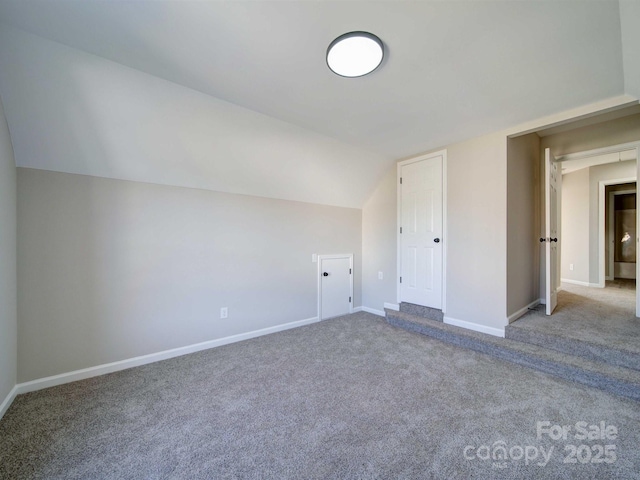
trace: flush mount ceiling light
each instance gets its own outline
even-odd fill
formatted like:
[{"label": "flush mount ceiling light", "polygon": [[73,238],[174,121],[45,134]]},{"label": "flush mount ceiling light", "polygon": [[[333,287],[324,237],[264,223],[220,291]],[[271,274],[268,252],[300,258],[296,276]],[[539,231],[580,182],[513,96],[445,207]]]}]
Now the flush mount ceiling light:
[{"label": "flush mount ceiling light", "polygon": [[382,41],[376,36],[368,32],[356,31],[343,34],[332,41],[327,50],[327,64],[332,71],[338,75],[351,78],[363,76],[373,71],[381,64],[384,54],[384,49]]}]

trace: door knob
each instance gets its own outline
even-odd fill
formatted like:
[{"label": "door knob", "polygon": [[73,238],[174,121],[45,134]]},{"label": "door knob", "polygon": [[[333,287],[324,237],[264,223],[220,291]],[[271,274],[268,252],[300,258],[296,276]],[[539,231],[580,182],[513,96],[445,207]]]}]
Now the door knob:
[{"label": "door knob", "polygon": [[324,271],[323,276],[327,277],[325,276],[329,276],[329,273],[325,272]]},{"label": "door knob", "polygon": [[435,243],[439,243],[440,241],[440,239],[439,238],[435,238],[434,241]]},{"label": "door knob", "polygon": [[546,238],[542,237],[541,236],[540,241],[542,243],[546,241]]},{"label": "door knob", "polygon": [[557,242],[558,240],[557,236],[556,238],[551,238],[550,240],[553,242]]}]

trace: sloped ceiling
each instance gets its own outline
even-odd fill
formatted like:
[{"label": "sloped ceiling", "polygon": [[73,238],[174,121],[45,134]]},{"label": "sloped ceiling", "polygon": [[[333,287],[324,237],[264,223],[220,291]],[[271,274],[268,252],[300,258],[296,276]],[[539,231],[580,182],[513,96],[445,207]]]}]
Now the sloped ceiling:
[{"label": "sloped ceiling", "polygon": [[[625,93],[637,67],[633,47],[623,49],[623,37],[635,38],[633,32],[623,35],[619,2],[498,1],[438,2],[219,1],[185,2],[0,0],[0,21],[6,25],[0,46],[0,92],[5,106],[19,165],[347,206],[360,207],[382,173],[393,161],[447,144]],[[368,30],[380,36],[386,47],[385,63],[374,74],[356,80],[334,76],[325,65],[325,49],[334,37],[352,30]],[[634,5],[623,8],[635,15]],[[149,147],[155,140],[162,148]]]}]

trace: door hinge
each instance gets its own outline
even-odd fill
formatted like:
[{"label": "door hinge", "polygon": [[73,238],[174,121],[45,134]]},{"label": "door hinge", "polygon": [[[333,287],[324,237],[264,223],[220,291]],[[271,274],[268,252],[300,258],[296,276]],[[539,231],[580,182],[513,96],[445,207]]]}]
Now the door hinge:
[{"label": "door hinge", "polygon": [[351,267],[349,270],[349,274],[352,274],[352,270]]},{"label": "door hinge", "polygon": [[400,234],[402,234],[402,227],[400,227]]},{"label": "door hinge", "polygon": [[402,277],[400,277],[400,283],[402,283]]},{"label": "door hinge", "polygon": [[351,303],[351,297],[349,297],[349,303]]},{"label": "door hinge", "polygon": [[400,184],[404,183],[402,181],[402,177],[400,177]]}]

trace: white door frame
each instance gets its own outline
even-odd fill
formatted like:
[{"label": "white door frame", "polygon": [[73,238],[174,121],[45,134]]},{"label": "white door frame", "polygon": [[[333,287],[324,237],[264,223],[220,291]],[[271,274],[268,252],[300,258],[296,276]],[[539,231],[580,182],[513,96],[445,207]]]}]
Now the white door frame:
[{"label": "white door frame", "polygon": [[447,254],[448,235],[447,234],[447,150],[445,149],[398,162],[397,167],[397,226],[396,230],[397,244],[397,272],[396,279],[397,291],[396,296],[398,306],[401,301],[401,288],[400,279],[402,272],[402,266],[401,237],[400,230],[402,219],[402,206],[400,180],[403,166],[441,156],[442,158],[442,237],[441,241],[442,245],[442,312],[446,314],[446,292]]},{"label": "white door frame", "polygon": [[348,258],[351,271],[350,278],[350,294],[351,302],[349,302],[349,314],[353,312],[353,303],[354,299],[353,292],[353,254],[329,254],[327,255],[318,255],[317,258],[318,259],[317,263],[318,267],[317,272],[318,291],[317,302],[317,315],[318,321],[322,321],[322,261],[326,259],[337,259]]},{"label": "white door frame", "polygon": [[[605,280],[615,280],[615,248],[611,248],[613,244],[612,240],[615,236],[615,221],[614,216],[615,214],[614,205],[616,195],[633,194],[637,194],[637,189],[632,189],[630,190],[623,190],[611,191],[608,196],[609,206],[607,214],[608,222],[607,220],[606,230],[609,236],[609,253],[606,259],[606,262],[609,268],[609,275],[605,275]],[[606,240],[605,243],[605,253],[606,251]],[[626,183],[633,183],[631,182],[623,182]]]}]

